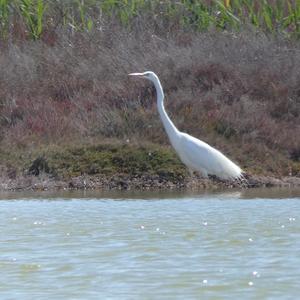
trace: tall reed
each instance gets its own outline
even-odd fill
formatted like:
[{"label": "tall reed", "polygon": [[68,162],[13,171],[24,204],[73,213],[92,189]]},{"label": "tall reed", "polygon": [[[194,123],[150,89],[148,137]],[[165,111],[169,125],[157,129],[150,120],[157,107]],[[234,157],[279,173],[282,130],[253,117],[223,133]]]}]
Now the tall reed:
[{"label": "tall reed", "polygon": [[27,25],[31,35],[33,39],[38,39],[40,36],[43,30],[43,17],[46,9],[46,5],[43,0],[20,0],[16,2],[17,6],[18,11],[19,10],[22,15],[24,20]]},{"label": "tall reed", "polygon": [[238,30],[245,24],[250,24],[254,27],[272,33],[279,33],[288,36],[300,37],[300,0],[211,0],[197,0],[193,1],[187,0],[167,0],[163,1],[155,0],[150,1],[144,0],[41,0],[0,0],[0,29],[2,36],[6,35],[13,22],[21,18],[32,38],[37,40],[42,34],[44,29],[52,25],[55,19],[55,26],[69,27],[74,31],[90,31],[106,20],[119,22],[126,27],[134,26],[136,20],[138,19],[153,23],[168,25],[171,28],[182,28],[202,31],[212,27],[224,30]]}]

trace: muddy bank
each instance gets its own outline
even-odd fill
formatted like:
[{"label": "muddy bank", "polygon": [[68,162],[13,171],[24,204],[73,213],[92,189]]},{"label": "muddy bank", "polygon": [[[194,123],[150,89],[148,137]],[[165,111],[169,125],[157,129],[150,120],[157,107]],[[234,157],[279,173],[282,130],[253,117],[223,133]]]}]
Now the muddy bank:
[{"label": "muddy bank", "polygon": [[240,187],[246,188],[265,187],[287,187],[300,186],[300,176],[281,176],[273,174],[262,174],[250,169],[246,170],[246,183],[221,181],[216,178],[205,179],[198,177],[191,177],[171,147],[162,146],[153,144],[138,145],[102,143],[93,145],[80,145],[64,147],[46,147],[32,151],[7,151],[0,153],[0,158],[6,163],[0,166],[0,190],[4,191],[47,190],[66,190],[89,189],[116,190],[143,190],[158,189],[163,190],[185,189],[189,190],[196,189],[216,189]]},{"label": "muddy bank", "polygon": [[246,183],[241,184],[236,182],[225,182],[214,178],[208,179],[193,177],[182,178],[182,180],[170,180],[157,175],[130,176],[121,174],[110,176],[79,176],[71,178],[67,180],[62,180],[48,176],[46,173],[39,176],[34,176],[30,175],[24,176],[20,176],[14,179],[5,178],[1,178],[0,191],[25,191],[68,190],[92,189],[107,190],[145,190],[158,189],[162,190],[171,189],[185,189],[189,190],[200,189],[220,189],[224,188],[228,189],[237,187],[246,188],[271,187],[300,187],[300,177],[285,177],[277,178],[269,176],[261,176],[249,175]]}]

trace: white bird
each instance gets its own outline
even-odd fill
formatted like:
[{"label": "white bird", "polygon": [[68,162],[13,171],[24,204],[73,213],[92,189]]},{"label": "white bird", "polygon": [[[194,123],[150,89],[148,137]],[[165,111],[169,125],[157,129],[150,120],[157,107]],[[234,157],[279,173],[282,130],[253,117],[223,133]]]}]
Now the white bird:
[{"label": "white bird", "polygon": [[156,89],[157,97],[157,105],[160,116],[170,141],[181,160],[187,167],[190,173],[197,172],[201,173],[202,176],[206,178],[210,175],[214,175],[223,180],[228,180],[243,179],[242,171],[241,168],[234,163],[219,151],[206,143],[186,133],[180,132],[173,123],[166,112],[164,106],[164,93],[159,79],[155,72],[147,71],[143,73],[131,73],[130,76],[136,76],[148,79],[148,80],[152,81]]}]

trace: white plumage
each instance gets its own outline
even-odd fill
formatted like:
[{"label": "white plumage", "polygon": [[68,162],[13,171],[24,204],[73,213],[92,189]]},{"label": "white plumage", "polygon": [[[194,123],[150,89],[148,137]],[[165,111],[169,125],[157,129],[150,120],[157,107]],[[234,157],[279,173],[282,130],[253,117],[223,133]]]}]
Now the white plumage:
[{"label": "white plumage", "polygon": [[227,180],[242,179],[242,169],[234,163],[219,151],[206,143],[192,136],[178,130],[170,119],[165,110],[164,105],[164,95],[162,87],[158,77],[154,72],[148,71],[143,73],[132,73],[128,75],[143,77],[153,82],[157,93],[157,106],[162,121],[171,143],[181,160],[188,168],[191,173],[195,171],[201,173],[203,177],[208,177],[208,175],[214,175],[221,179]]}]

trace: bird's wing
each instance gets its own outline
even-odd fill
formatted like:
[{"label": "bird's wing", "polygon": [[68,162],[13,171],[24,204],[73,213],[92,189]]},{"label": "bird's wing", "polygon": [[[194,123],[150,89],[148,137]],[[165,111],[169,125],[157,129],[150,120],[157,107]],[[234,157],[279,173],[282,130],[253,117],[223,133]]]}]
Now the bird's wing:
[{"label": "bird's wing", "polygon": [[221,178],[227,179],[228,178],[240,176],[241,171],[239,167],[232,162],[224,155],[221,152],[202,141],[185,133],[181,133],[180,143],[180,147],[184,157],[195,169],[201,171],[205,169],[208,174],[215,175]]},{"label": "bird's wing", "polygon": [[187,134],[183,133],[180,140],[181,148],[183,152],[185,157],[196,167],[204,168],[207,170],[209,165],[210,166],[213,162],[213,155],[214,149],[210,146],[204,142],[191,136]]}]

